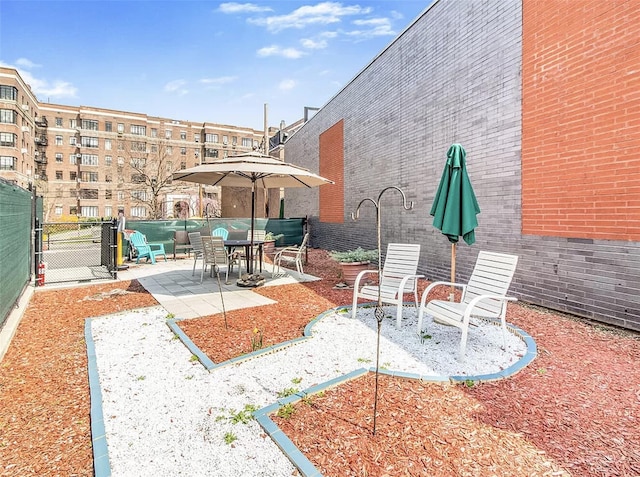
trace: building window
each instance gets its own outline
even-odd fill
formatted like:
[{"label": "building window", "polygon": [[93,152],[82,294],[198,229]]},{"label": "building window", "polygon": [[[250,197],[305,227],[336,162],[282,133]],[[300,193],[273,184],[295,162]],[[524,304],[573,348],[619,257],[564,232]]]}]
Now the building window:
[{"label": "building window", "polygon": [[123,201],[124,199],[124,192],[122,191],[118,191],[117,195],[118,201]]},{"label": "building window", "polygon": [[10,156],[0,156],[0,170],[16,170],[17,158]]},{"label": "building window", "polygon": [[58,127],[62,127],[63,125],[63,118],[61,117],[55,117],[55,126]]},{"label": "building window", "polygon": [[144,190],[133,190],[135,191],[131,191],[131,198],[135,200],[145,201],[146,199],[146,191]]},{"label": "building window", "polygon": [[130,130],[131,134],[135,135],[139,135],[146,136],[146,126],[134,125],[130,125]]},{"label": "building window", "polygon": [[0,133],[0,146],[11,147],[15,147],[16,145],[17,139],[17,135],[12,133]]},{"label": "building window", "polygon": [[227,135],[223,135],[222,137],[222,141],[223,145],[227,145],[228,143],[228,137]]},{"label": "building window", "polygon": [[107,173],[105,176],[105,182],[112,182],[112,175]]},{"label": "building window", "polygon": [[205,142],[209,143],[218,143],[218,134],[206,134],[205,137]]},{"label": "building window", "polygon": [[153,153],[157,153],[158,151],[158,146],[156,144],[152,144],[151,147],[151,152]]},{"label": "building window", "polygon": [[105,217],[112,217],[112,207],[110,206],[105,206]]},{"label": "building window", "polygon": [[77,140],[76,136],[70,136],[69,141],[69,145],[74,146],[79,146],[79,144]]},{"label": "building window", "polygon": [[167,155],[172,155],[172,146],[167,146],[166,151]]},{"label": "building window", "polygon": [[17,118],[16,112],[14,110],[10,109],[0,109],[0,123],[16,124]]},{"label": "building window", "polygon": [[143,169],[146,165],[146,159],[144,158],[131,158],[130,163],[131,166],[137,169]]},{"label": "building window", "polygon": [[171,139],[172,135],[172,131],[170,129],[166,129],[168,130],[165,130],[165,138],[167,139]]},{"label": "building window", "polygon": [[146,152],[146,143],[144,142],[131,142],[131,151],[136,152]]},{"label": "building window", "polygon": [[82,136],[81,139],[81,143],[82,147],[86,147],[97,148],[99,147],[99,141],[97,137],[92,137]]},{"label": "building window", "polygon": [[98,129],[98,122],[97,120],[93,120],[83,119],[81,122],[81,128],[85,130],[90,130],[97,131]]},{"label": "building window", "polygon": [[105,150],[112,150],[112,143],[111,139],[105,139],[105,144],[104,146]]},{"label": "building window", "polygon": [[55,173],[56,180],[63,180],[63,171],[56,170]]},{"label": "building window", "polygon": [[251,138],[242,138],[242,146],[244,147],[251,148],[253,142]]},{"label": "building window", "polygon": [[63,197],[63,190],[60,186],[59,188],[56,188],[55,193],[55,197],[59,198]]},{"label": "building window", "polygon": [[200,135],[201,134],[198,133],[194,134],[194,141],[197,143],[201,142],[200,141]]},{"label": "building window", "polygon": [[187,151],[187,148],[185,147],[181,147],[180,150],[180,154],[182,155],[186,155]]},{"label": "building window", "polygon": [[151,128],[151,137],[153,138],[157,138],[158,132],[157,128]]},{"label": "building window", "polygon": [[82,165],[97,166],[98,164],[98,155],[92,154],[82,154],[81,163]]},{"label": "building window", "polygon": [[112,199],[113,192],[111,192],[113,191],[109,189],[105,191],[105,199]]},{"label": "building window", "polygon": [[118,123],[117,126],[117,132],[120,134],[122,134],[124,131],[125,126],[124,123]]},{"label": "building window", "polygon": [[69,127],[72,129],[76,129],[77,127],[77,120],[75,119],[70,119],[69,122]]},{"label": "building window", "polygon": [[81,206],[81,216],[84,217],[98,217],[98,207],[96,206]]},{"label": "building window", "polygon": [[219,156],[219,151],[216,149],[211,149],[207,148],[206,150],[205,148],[205,157],[208,158],[218,158]]},{"label": "building window", "polygon": [[180,170],[182,170],[186,169],[187,165],[186,167],[186,161],[185,163],[184,161],[180,163]]},{"label": "building window", "polygon": [[112,164],[112,156],[108,155],[109,156],[105,156],[105,165],[107,166],[111,166]]},{"label": "building window", "polygon": [[81,174],[81,178],[82,182],[98,182],[98,173],[96,172],[82,171]]},{"label": "building window", "polygon": [[133,174],[132,173],[130,182],[136,184],[144,183],[146,179],[146,176],[143,174]]},{"label": "building window", "polygon": [[130,211],[130,215],[133,217],[137,217],[142,218],[147,216],[147,212],[145,207],[132,207]]},{"label": "building window", "polygon": [[61,153],[56,153],[55,156],[55,161],[59,163],[62,163],[63,161],[63,154]]},{"label": "building window", "polygon": [[112,132],[112,122],[108,121],[106,121],[105,124],[105,131],[108,132]]},{"label": "building window", "polygon": [[237,136],[232,136],[232,145],[235,146],[237,145]]},{"label": "building window", "polygon": [[83,199],[98,199],[98,190],[96,189],[81,189],[80,192],[80,197]]},{"label": "building window", "polygon": [[120,156],[118,156],[118,165],[124,165],[124,157]]},{"label": "building window", "polygon": [[12,86],[0,85],[0,99],[7,100],[17,101],[18,93],[17,88]]},{"label": "building window", "polygon": [[180,134],[180,139],[183,140],[187,140],[187,133],[185,131],[181,131]]},{"label": "building window", "polygon": [[70,171],[70,180],[72,181],[76,181],[77,177],[77,175],[76,171]]},{"label": "building window", "polygon": [[63,207],[61,206],[55,206],[55,215],[60,216],[62,215],[63,211]]},{"label": "building window", "polygon": [[63,136],[59,135],[56,135],[55,138],[55,145],[58,146],[62,146],[63,144]]}]

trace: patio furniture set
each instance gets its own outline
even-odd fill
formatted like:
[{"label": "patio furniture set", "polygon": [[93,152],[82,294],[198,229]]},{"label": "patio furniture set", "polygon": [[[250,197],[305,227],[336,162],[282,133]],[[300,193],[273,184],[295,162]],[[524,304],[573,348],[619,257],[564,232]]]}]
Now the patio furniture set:
[{"label": "patio furniture set", "polygon": [[[364,270],[358,274],[354,287],[352,313],[352,318],[356,318],[358,299],[378,300],[379,304],[387,304],[396,305],[396,325],[399,330],[402,324],[403,300],[405,293],[413,293],[418,313],[417,333],[422,334],[424,313],[431,315],[436,323],[457,327],[462,331],[459,352],[460,358],[464,359],[471,317],[489,320],[499,320],[503,331],[503,342],[506,331],[506,315],[507,303],[517,298],[506,296],[518,262],[517,256],[485,251],[479,253],[475,266],[467,284],[440,281],[432,283],[424,291],[418,302],[417,279],[424,276],[417,273],[420,250],[420,244],[411,244],[389,243],[382,272],[375,270]],[[441,300],[428,300],[429,292],[441,285],[462,288],[462,294],[460,302]],[[378,284],[372,285],[365,282],[367,275],[380,273]]]}]

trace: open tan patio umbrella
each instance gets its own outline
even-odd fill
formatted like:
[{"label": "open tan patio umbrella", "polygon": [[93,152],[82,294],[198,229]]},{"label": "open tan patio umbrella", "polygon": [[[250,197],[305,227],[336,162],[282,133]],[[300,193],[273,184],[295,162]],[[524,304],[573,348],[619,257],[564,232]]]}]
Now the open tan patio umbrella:
[{"label": "open tan patio umbrella", "polygon": [[[251,244],[250,251],[253,255],[255,211],[255,188],[261,188],[267,189],[272,188],[306,187],[310,188],[326,184],[333,184],[333,181],[320,176],[302,167],[291,164],[257,152],[251,152],[233,156],[179,171],[173,174],[172,179],[204,184],[237,187],[251,187]],[[248,273],[253,273],[252,257],[249,257],[249,268]]]}]

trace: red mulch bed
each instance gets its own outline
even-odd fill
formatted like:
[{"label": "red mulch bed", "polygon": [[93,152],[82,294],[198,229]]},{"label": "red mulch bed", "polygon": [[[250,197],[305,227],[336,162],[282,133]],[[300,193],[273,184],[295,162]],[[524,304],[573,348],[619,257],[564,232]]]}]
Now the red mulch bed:
[{"label": "red mulch bed", "polygon": [[[372,432],[373,377],[367,374],[296,405],[296,410],[289,419],[274,418],[324,476],[489,475],[502,476],[527,475],[640,476],[640,434],[637,430],[640,401],[640,342],[634,333],[607,329],[517,303],[509,306],[508,320],[533,335],[540,354],[530,366],[513,377],[493,383],[477,384],[471,387],[427,383],[381,376],[375,436]],[[84,334],[84,318],[157,304],[136,282],[118,282],[35,293],[0,368],[0,476],[92,475],[88,380]],[[332,288],[339,280],[339,269],[323,250],[310,250],[307,272],[324,279],[302,285],[257,288],[253,291],[277,300],[278,304],[227,312],[227,330],[221,315],[180,322],[184,331],[217,363],[250,351],[255,328],[262,332],[263,347],[300,336],[306,323],[333,306],[351,303],[351,291]],[[109,296],[108,291],[124,289],[133,293]]]}]

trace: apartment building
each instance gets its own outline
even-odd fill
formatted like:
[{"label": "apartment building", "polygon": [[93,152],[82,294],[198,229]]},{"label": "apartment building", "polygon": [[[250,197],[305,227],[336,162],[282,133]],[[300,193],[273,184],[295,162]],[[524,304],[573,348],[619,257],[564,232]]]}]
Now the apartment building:
[{"label": "apartment building", "polygon": [[35,186],[38,195],[43,195],[45,221],[62,220],[70,216],[89,218],[113,217],[122,209],[129,218],[182,218],[220,211],[223,198],[220,188],[172,182],[172,172],[259,148],[265,132],[236,126],[175,120],[138,113],[83,106],[78,107],[40,102],[15,69],[0,67],[0,177],[24,188]]}]

